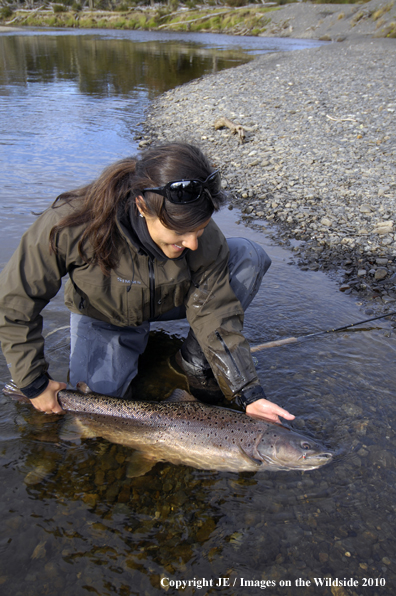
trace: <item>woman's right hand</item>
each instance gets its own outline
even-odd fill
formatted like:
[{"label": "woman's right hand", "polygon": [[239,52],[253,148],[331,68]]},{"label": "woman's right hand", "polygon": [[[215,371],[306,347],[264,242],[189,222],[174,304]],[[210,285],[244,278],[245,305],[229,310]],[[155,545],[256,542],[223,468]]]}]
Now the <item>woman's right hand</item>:
[{"label": "woman's right hand", "polygon": [[35,398],[30,400],[32,404],[37,410],[47,413],[63,414],[64,412],[61,407],[58,401],[57,396],[59,391],[66,388],[66,383],[49,380],[49,383],[45,391]]}]

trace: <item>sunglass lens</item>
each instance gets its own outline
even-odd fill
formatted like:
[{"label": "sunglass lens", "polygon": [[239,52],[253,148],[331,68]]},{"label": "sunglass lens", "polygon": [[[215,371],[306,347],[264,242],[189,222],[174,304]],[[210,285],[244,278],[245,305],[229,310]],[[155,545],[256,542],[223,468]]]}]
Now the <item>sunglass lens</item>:
[{"label": "sunglass lens", "polygon": [[169,189],[169,200],[175,203],[189,203],[198,199],[202,191],[202,183],[195,181],[178,181],[170,184]]}]

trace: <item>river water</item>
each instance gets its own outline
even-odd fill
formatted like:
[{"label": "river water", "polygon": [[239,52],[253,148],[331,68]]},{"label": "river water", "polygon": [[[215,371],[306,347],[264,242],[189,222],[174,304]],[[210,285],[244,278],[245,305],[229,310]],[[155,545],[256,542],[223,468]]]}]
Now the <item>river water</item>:
[{"label": "river water", "polygon": [[[353,331],[326,335],[284,347],[256,352],[257,370],[269,397],[298,416],[291,425],[340,452],[332,464],[311,472],[221,473],[159,463],[143,477],[128,478],[126,472],[131,450],[99,439],[72,440],[66,431],[67,418],[44,416],[31,408],[0,396],[0,518],[0,595],[57,596],[182,594],[261,594],[265,588],[270,595],[320,594],[326,596],[395,594],[395,428],[396,346],[390,321],[383,320]],[[209,72],[239,64],[258,52],[304,48],[310,42],[218,36],[114,32],[26,31],[0,35],[1,192],[1,267],[7,261],[36,212],[48,206],[60,191],[88,182],[109,162],[136,151],[141,122],[152,98],[167,89]],[[272,243],[270,230],[245,228],[238,212],[227,210],[215,217],[227,236],[246,236],[262,244],[274,261],[256,298],[246,314],[245,333],[253,346],[277,338],[302,335],[368,318],[357,302],[339,292],[336,284],[320,272],[302,271],[293,265],[291,250]],[[154,327],[135,387],[147,398],[161,399],[181,382],[169,369],[168,356],[177,350],[188,328],[183,321]],[[68,314],[59,295],[44,312],[48,359],[58,379],[66,379],[68,363]],[[8,380],[6,365],[0,357],[1,386]],[[174,582],[191,582],[185,589]]]}]

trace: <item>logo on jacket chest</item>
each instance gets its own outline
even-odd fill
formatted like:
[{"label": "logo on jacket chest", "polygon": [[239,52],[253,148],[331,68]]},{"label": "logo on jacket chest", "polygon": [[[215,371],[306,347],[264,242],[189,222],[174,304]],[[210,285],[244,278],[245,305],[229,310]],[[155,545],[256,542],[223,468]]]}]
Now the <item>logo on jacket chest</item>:
[{"label": "logo on jacket chest", "polygon": [[132,280],[126,279],[119,277],[117,277],[117,281],[123,284],[129,285],[134,284],[141,285],[142,283],[141,281],[137,280]]}]

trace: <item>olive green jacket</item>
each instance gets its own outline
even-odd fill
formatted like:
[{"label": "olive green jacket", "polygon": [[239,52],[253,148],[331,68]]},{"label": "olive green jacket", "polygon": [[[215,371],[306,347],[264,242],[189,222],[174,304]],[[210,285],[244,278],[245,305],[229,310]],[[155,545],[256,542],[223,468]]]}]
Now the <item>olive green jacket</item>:
[{"label": "olive green jacket", "polygon": [[[45,373],[48,367],[45,359],[41,311],[60,289],[62,277],[70,275],[65,287],[65,303],[71,311],[120,326],[136,326],[147,320],[151,320],[177,306],[185,305],[187,320],[195,333],[225,396],[229,399],[246,385],[258,382],[249,347],[242,333],[244,312],[229,284],[228,261],[228,245],[217,225],[211,221],[200,238],[197,251],[187,251],[185,256],[176,260],[159,261],[140,254],[119,223],[120,241],[118,266],[106,277],[98,266],[84,262],[78,252],[78,243],[84,226],[65,228],[57,236],[55,254],[49,247],[50,230],[70,211],[71,206],[64,203],[57,207],[47,209],[23,236],[19,246],[0,276],[0,336],[2,349],[14,382],[21,388],[26,387]],[[86,249],[87,257],[91,257],[89,245]]]}]

